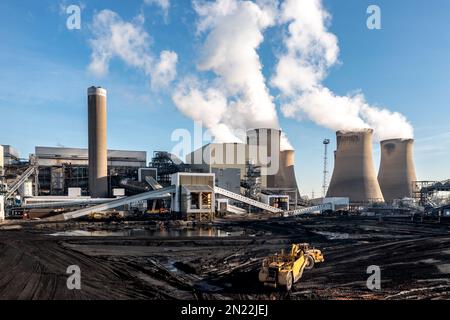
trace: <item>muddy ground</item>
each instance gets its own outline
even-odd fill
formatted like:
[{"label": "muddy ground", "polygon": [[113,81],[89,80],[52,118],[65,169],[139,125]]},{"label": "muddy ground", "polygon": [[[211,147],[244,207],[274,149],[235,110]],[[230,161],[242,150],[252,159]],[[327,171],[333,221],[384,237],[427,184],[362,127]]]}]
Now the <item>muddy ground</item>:
[{"label": "muddy ground", "polygon": [[[92,223],[81,222],[21,225],[20,229],[7,227],[11,230],[0,230],[0,299],[261,299],[450,299],[450,223],[445,221],[412,221],[406,218],[384,218],[382,222],[378,218],[360,217],[309,217],[298,219],[223,219],[202,228],[230,233],[224,237],[191,236],[170,234],[154,236],[144,234],[121,236],[84,237],[52,236],[54,232],[68,230],[131,230],[136,229],[163,230],[178,229],[178,226],[152,222]],[[264,288],[258,281],[258,272],[262,258],[298,242],[307,242],[322,250],[326,261],[305,274],[290,293]],[[381,291],[371,291],[366,287],[367,269],[371,264],[381,267]],[[71,265],[78,265],[81,270],[81,290],[68,290],[66,269]],[[242,233],[236,236],[236,229]]]}]

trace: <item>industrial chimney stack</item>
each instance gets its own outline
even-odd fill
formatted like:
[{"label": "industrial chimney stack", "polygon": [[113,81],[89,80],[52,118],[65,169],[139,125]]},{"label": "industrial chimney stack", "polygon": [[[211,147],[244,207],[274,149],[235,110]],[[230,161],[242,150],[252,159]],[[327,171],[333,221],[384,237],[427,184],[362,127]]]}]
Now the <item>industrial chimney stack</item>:
[{"label": "industrial chimney stack", "polygon": [[107,95],[107,91],[100,87],[90,87],[88,90],[88,113],[89,145],[89,187],[91,198],[104,198],[108,196],[107,165],[107,119],[106,115]]},{"label": "industrial chimney stack", "polygon": [[360,203],[370,201],[384,201],[383,196],[376,176],[372,150],[372,143],[373,129],[365,129],[357,132],[337,131],[337,149],[335,155],[335,167],[329,187],[327,197],[348,197],[352,203]]},{"label": "industrial chimney stack", "polygon": [[413,182],[417,180],[415,170],[413,158],[413,150],[414,140],[410,139],[393,139],[389,140],[381,141],[381,161],[378,179],[382,192],[386,201],[391,201],[395,199],[409,198],[413,196]]}]

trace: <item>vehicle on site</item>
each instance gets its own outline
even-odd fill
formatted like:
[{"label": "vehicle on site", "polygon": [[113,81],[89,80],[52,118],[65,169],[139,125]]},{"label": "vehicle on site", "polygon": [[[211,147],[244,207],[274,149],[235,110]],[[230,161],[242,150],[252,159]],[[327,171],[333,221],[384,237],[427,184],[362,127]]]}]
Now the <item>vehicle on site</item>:
[{"label": "vehicle on site", "polygon": [[324,257],[321,251],[312,247],[308,243],[302,244],[293,244],[290,253],[286,254],[283,249],[282,254],[277,253],[264,259],[262,263],[262,267],[259,273],[259,281],[263,283],[266,286],[277,288],[283,288],[288,291],[290,291],[294,283],[298,282],[302,276],[305,269],[309,270],[313,268],[315,263],[324,262]]}]

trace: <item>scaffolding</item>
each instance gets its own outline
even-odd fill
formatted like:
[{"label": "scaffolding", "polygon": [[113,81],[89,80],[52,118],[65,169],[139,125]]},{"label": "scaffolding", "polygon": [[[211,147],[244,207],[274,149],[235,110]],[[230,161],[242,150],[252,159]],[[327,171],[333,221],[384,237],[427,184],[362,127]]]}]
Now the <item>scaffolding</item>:
[{"label": "scaffolding", "polygon": [[444,197],[440,197],[437,195],[441,192],[446,192],[450,193],[450,180],[443,181],[417,181],[413,182],[413,197],[421,206],[426,207],[437,207],[450,202],[450,196]]},{"label": "scaffolding", "polygon": [[167,187],[171,185],[171,177],[174,173],[183,172],[190,172],[190,167],[182,162],[179,158],[172,154],[168,152],[162,151],[155,151],[150,165],[151,168],[156,168],[158,176],[157,180],[163,187]]},{"label": "scaffolding", "polygon": [[241,185],[245,190],[245,197],[255,200],[259,200],[259,195],[261,192],[261,167],[256,165],[255,165],[253,161],[246,161],[246,174],[243,181],[242,180]]}]

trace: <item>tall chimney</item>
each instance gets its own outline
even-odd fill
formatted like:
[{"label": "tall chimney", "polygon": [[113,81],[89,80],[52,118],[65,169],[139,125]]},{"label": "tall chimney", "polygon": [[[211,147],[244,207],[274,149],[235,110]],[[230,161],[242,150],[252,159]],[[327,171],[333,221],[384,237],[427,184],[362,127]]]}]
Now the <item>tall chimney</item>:
[{"label": "tall chimney", "polygon": [[378,179],[382,192],[386,201],[391,201],[395,199],[400,199],[413,196],[413,182],[417,180],[413,158],[413,151],[414,139],[392,139],[390,140],[381,141],[381,161]]},{"label": "tall chimney", "polygon": [[91,198],[103,198],[108,196],[107,165],[107,120],[106,115],[107,95],[107,91],[100,87],[90,87],[88,90],[88,117],[89,139],[89,187]]},{"label": "tall chimney", "polygon": [[373,129],[365,129],[357,132],[341,131],[337,131],[337,149],[335,155],[335,165],[332,177],[326,197],[348,197],[352,203],[358,203],[370,201],[384,201],[383,196],[376,176],[372,148],[372,143]]}]

